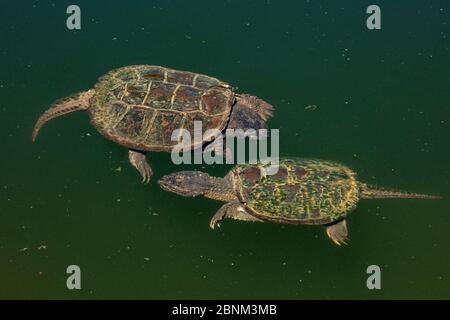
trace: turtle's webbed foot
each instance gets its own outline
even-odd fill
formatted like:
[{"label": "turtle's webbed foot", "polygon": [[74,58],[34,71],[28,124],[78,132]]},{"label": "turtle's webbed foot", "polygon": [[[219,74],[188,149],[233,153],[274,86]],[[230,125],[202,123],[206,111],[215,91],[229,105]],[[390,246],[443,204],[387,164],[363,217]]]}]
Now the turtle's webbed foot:
[{"label": "turtle's webbed foot", "polygon": [[270,118],[273,117],[273,108],[271,105],[264,101],[260,99],[259,98],[257,111],[264,121],[266,121]]},{"label": "turtle's webbed foot", "polygon": [[220,228],[220,221],[228,217],[229,213],[233,211],[233,210],[238,204],[233,202],[231,203],[227,203],[222,206],[216,213],[212,218],[210,222],[210,228],[214,230],[216,226]]},{"label": "turtle's webbed foot", "polygon": [[231,202],[223,205],[213,217],[210,222],[210,226],[213,230],[216,226],[220,227],[220,221],[226,218],[229,218],[237,220],[256,222],[254,221],[262,222],[262,220],[258,218],[251,215],[245,210],[240,202]]},{"label": "turtle's webbed foot", "polygon": [[329,238],[337,245],[347,244],[348,238],[348,231],[345,219],[340,222],[327,227],[326,232]]},{"label": "turtle's webbed foot", "polygon": [[145,184],[149,183],[150,179],[152,175],[152,170],[150,166],[146,160],[145,153],[140,152],[132,150],[129,150],[129,160],[132,165],[136,168],[142,177],[142,183]]},{"label": "turtle's webbed foot", "polygon": [[273,116],[273,106],[258,97],[247,94],[241,94],[240,97],[239,103],[243,106],[249,107],[250,108],[254,110],[262,119],[262,120],[266,121]]}]

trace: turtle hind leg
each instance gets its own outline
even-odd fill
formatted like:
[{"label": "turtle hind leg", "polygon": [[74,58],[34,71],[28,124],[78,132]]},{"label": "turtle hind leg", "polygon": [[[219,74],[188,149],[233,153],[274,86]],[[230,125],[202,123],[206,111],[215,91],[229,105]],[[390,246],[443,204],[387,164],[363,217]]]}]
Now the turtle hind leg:
[{"label": "turtle hind leg", "polygon": [[326,231],[326,232],[328,236],[334,243],[338,245],[347,244],[348,238],[348,232],[346,220],[340,220],[342,221],[327,226]]},{"label": "turtle hind leg", "polygon": [[[273,107],[257,97],[246,94],[237,95],[235,104],[233,107],[227,129],[244,130],[245,135],[255,139],[255,134],[248,131],[252,129],[256,131],[264,129],[267,129],[267,120],[273,116]],[[265,134],[260,137],[256,136],[256,138],[265,138]]]},{"label": "turtle hind leg", "polygon": [[244,221],[259,222],[263,222],[263,220],[257,218],[248,213],[245,209],[240,202],[231,202],[222,206],[213,217],[210,222],[210,228],[213,229],[217,226],[220,227],[220,221],[226,218],[230,218],[232,219]]},{"label": "turtle hind leg", "polygon": [[238,96],[238,102],[247,107],[253,110],[266,122],[269,118],[273,117],[273,106],[258,97],[247,94],[242,94]]},{"label": "turtle hind leg", "polygon": [[149,183],[151,177],[153,173],[151,168],[146,159],[146,153],[141,151],[133,150],[130,149],[128,154],[129,160],[132,166],[136,168],[142,177],[142,183],[146,184]]}]

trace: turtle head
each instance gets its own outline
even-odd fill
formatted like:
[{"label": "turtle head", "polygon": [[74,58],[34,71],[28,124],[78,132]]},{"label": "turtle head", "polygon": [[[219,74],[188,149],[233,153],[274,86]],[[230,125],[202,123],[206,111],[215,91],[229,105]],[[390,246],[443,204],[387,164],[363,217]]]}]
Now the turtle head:
[{"label": "turtle head", "polygon": [[172,192],[183,196],[190,197],[188,196],[194,197],[200,195],[202,195],[206,192],[211,188],[211,177],[207,174],[203,172],[197,171],[182,171],[163,176],[158,182],[162,189],[166,191]]}]

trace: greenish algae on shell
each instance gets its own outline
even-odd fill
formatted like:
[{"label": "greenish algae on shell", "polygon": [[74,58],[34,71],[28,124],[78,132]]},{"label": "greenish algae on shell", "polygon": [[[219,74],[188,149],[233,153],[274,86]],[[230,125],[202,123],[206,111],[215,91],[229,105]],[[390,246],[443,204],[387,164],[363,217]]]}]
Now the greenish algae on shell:
[{"label": "greenish algae on shell", "polygon": [[[211,129],[223,130],[227,124],[235,98],[232,88],[227,84],[215,78],[200,74],[176,70],[158,66],[142,65],[137,65],[116,69],[101,77],[95,87],[95,95],[90,99],[91,106],[88,110],[91,117],[91,122],[105,137],[129,148],[147,151],[169,151],[180,141],[172,140],[172,133],[177,129],[185,129],[194,134],[194,121],[201,121],[204,131]],[[200,147],[202,140],[196,145],[192,144],[191,148]]]},{"label": "greenish algae on shell", "polygon": [[309,159],[281,159],[278,172],[274,175],[266,175],[268,165],[260,164],[250,165],[252,164],[239,165],[234,168],[235,186],[239,198],[250,212],[256,216],[266,220],[278,221],[296,224],[325,224],[345,218],[346,214],[355,208],[358,201],[360,192],[355,173],[347,167],[333,162]]}]

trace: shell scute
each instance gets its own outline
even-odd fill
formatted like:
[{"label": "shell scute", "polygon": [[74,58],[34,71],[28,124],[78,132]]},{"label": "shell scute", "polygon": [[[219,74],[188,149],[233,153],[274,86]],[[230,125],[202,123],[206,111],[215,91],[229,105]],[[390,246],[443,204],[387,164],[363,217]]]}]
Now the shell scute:
[{"label": "shell scute", "polygon": [[252,187],[261,177],[261,172],[260,168],[256,167],[249,166],[240,172],[240,175],[242,179],[241,181],[242,181],[243,186],[248,187]]},{"label": "shell scute", "polygon": [[287,179],[288,175],[288,171],[286,167],[282,166],[281,166],[277,172],[275,174],[270,177],[275,180],[279,180],[283,181]]},{"label": "shell scute", "polygon": [[147,90],[147,84],[141,83],[133,83],[127,86],[126,87],[126,91],[121,95],[122,101],[128,104],[133,105],[142,105],[146,96]]},{"label": "shell scute", "polygon": [[212,87],[219,86],[223,83],[217,79],[207,76],[199,74],[197,78],[195,80],[195,86],[201,89],[207,89]]},{"label": "shell scute", "polygon": [[191,86],[193,83],[193,79],[194,81],[195,74],[188,72],[173,70],[169,70],[167,74],[167,81],[173,83],[187,85]]},{"label": "shell scute", "polygon": [[219,89],[211,89],[203,95],[201,99],[202,101],[202,109],[208,114],[213,115],[222,113],[227,111],[229,98],[223,90]]},{"label": "shell scute", "polygon": [[[198,133],[199,132],[195,132],[195,128],[196,122],[200,122],[201,128],[203,132],[203,141],[210,141],[221,131],[221,127],[226,120],[227,115],[216,117],[212,117],[202,112],[192,112],[186,114],[186,119],[184,128],[190,132],[191,137],[195,138]],[[207,132],[210,129],[216,129],[217,132],[215,133],[211,131]],[[195,147],[198,147],[198,144],[194,144]]]},{"label": "shell scute", "polygon": [[185,86],[180,86],[176,92],[176,97],[173,103],[173,109],[176,110],[187,112],[196,110],[200,110],[200,101],[203,92],[197,88]]},{"label": "shell scute", "polygon": [[158,67],[154,67],[150,66],[146,68],[142,68],[140,71],[141,78],[152,81],[156,81],[163,82],[165,78],[165,72],[164,68]]},{"label": "shell scute", "polygon": [[156,82],[151,84],[150,90],[147,98],[144,103],[147,106],[157,109],[170,109],[171,105],[171,100],[174,92],[177,86],[173,84]]},{"label": "shell scute", "polygon": [[171,137],[175,130],[180,128],[182,126],[184,119],[184,115],[182,114],[170,112],[161,112],[159,116],[159,122],[161,134],[161,142],[165,145],[175,145],[178,141],[176,140],[172,141]]},{"label": "shell scute", "polygon": [[119,123],[115,127],[118,133],[122,136],[131,138],[131,139],[139,137],[143,131],[141,129],[143,124],[146,113],[146,110],[140,109],[131,109],[124,115]]}]

